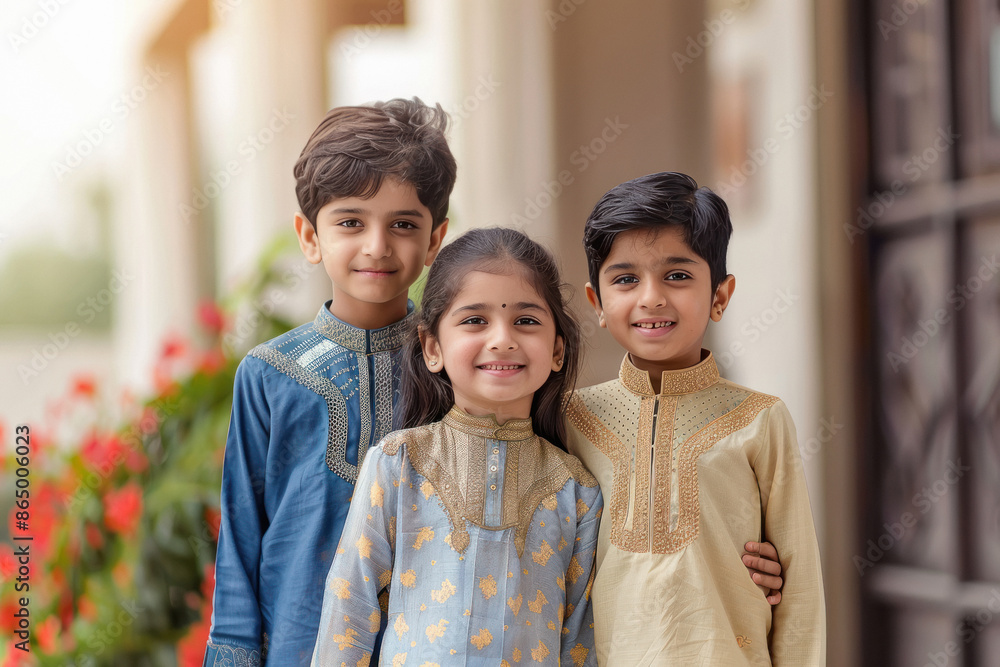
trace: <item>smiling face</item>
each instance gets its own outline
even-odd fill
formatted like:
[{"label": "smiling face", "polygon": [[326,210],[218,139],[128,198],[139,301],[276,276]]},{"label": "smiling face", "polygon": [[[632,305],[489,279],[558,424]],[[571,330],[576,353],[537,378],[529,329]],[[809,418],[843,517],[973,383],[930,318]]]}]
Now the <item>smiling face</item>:
[{"label": "smiling face", "polygon": [[437,335],[421,332],[424,361],[431,372],[446,371],[452,387],[456,405],[470,414],[481,415],[495,414],[499,423],[514,418],[529,417],[534,394],[562,364],[563,340],[557,335],[554,318],[544,299],[520,274],[507,275],[472,271],[463,277],[461,288],[439,321]]},{"label": "smiling face", "polygon": [[437,254],[447,227],[447,220],[434,230],[430,211],[420,201],[413,186],[388,177],[372,198],[351,197],[331,200],[318,211],[315,228],[300,214],[296,215],[295,226],[302,251],[311,263],[322,264],[331,281],[333,301],[329,309],[333,315],[352,325],[368,329],[381,328],[401,319],[407,313],[407,293],[425,265],[429,266]]},{"label": "smiling face", "polygon": [[600,301],[592,286],[587,283],[587,295],[599,318],[600,326],[607,328],[618,342],[629,352],[636,367],[649,372],[657,390],[661,371],[691,367],[701,360],[701,347],[709,319],[719,322],[735,287],[735,279],[728,275],[716,290],[712,289],[709,265],[689,247],[680,228],[668,227],[661,230],[634,230],[618,234],[599,274]]}]

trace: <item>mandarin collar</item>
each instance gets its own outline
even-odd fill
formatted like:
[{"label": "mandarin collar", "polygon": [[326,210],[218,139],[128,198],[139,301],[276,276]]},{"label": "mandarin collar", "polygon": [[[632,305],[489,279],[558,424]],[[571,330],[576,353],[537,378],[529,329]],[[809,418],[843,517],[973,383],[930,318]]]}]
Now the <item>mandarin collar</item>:
[{"label": "mandarin collar", "polygon": [[369,330],[353,326],[334,317],[329,309],[332,301],[325,302],[313,322],[317,331],[330,340],[353,351],[363,353],[375,353],[395,350],[401,347],[410,324],[413,320],[415,310],[413,302],[408,300],[407,305],[407,316],[385,327]]},{"label": "mandarin collar", "polygon": [[526,419],[509,419],[502,425],[498,424],[495,415],[477,416],[471,415],[454,405],[449,412],[442,418],[442,422],[454,429],[469,435],[512,442],[525,440],[535,435],[532,426],[532,421],[530,417]]},{"label": "mandarin collar", "polygon": [[[663,371],[661,377],[661,395],[674,395],[692,393],[705,389],[718,382],[720,378],[716,363],[711,352],[703,348],[702,352],[703,358],[697,365],[682,369]],[[655,395],[648,371],[639,370],[630,360],[630,356],[627,352],[621,365],[619,376],[622,383],[628,390],[640,395],[647,396]]]}]

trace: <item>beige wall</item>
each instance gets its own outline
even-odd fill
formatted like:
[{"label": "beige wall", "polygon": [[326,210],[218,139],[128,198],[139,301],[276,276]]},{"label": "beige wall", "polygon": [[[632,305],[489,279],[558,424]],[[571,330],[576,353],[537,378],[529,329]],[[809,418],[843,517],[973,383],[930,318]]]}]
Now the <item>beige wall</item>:
[{"label": "beige wall", "polygon": [[566,279],[577,290],[577,305],[586,325],[590,347],[580,384],[586,385],[615,377],[623,354],[608,333],[596,327],[596,320],[582,290],[588,276],[581,242],[583,225],[595,202],[610,188],[623,181],[648,173],[666,170],[684,171],[703,181],[709,176],[707,63],[703,58],[681,73],[671,58],[676,44],[702,29],[703,7],[701,2],[648,0],[625,3],[550,1],[554,72],[554,147],[552,179],[562,172],[572,180],[555,202],[556,222],[554,230],[539,236],[558,252]]}]

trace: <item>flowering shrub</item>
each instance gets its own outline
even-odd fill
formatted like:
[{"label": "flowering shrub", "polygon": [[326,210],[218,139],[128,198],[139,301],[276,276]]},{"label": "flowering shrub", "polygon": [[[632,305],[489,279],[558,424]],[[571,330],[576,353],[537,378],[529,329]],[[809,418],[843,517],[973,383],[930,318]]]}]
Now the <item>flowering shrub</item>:
[{"label": "flowering shrub", "polygon": [[[217,305],[205,302],[199,309],[201,344],[175,337],[165,340],[153,373],[154,396],[141,400],[126,394],[115,401],[90,376],[77,377],[52,411],[54,426],[31,426],[30,527],[27,533],[16,529],[14,499],[13,452],[0,459],[0,510],[9,508],[8,535],[30,535],[29,591],[17,590],[19,567],[9,536],[0,548],[0,628],[9,639],[0,649],[0,665],[117,666],[200,665],[210,624],[223,455],[231,405],[233,380],[240,351],[227,353],[222,347],[228,317]],[[252,284],[228,310],[256,308],[261,292],[280,283],[272,251]],[[262,311],[245,343],[268,339],[292,326]],[[20,597],[29,597],[27,652],[18,649]],[[0,426],[4,443],[14,440],[10,427]]]}]

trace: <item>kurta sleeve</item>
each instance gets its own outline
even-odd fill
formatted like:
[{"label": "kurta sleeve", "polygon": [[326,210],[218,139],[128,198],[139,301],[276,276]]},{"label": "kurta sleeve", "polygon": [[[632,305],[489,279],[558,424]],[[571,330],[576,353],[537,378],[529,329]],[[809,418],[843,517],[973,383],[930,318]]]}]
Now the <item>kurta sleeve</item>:
[{"label": "kurta sleeve", "polygon": [[203,665],[230,665],[237,667],[260,664],[262,660],[262,630],[258,581],[262,536],[267,527],[263,498],[263,473],[265,469],[270,429],[270,414],[263,388],[262,375],[263,362],[247,357],[240,363],[235,376],[232,412],[224,455],[221,500],[221,520],[216,561],[214,598],[211,629]]},{"label": "kurta sleeve", "polygon": [[326,580],[321,618],[312,661],[313,667],[367,664],[375,649],[382,616],[379,600],[380,591],[388,588],[391,579],[395,537],[395,515],[398,493],[400,456],[386,456],[381,447],[376,447],[367,454],[361,468],[339,545]]},{"label": "kurta sleeve", "polygon": [[772,665],[816,666],[825,665],[826,645],[826,627],[824,593],[819,552],[802,463],[791,418],[784,404],[779,400],[768,411],[762,445],[753,463],[760,490],[764,539],[775,546],[782,566],[785,583],[782,589],[782,600],[774,609],[769,643]]},{"label": "kurta sleeve", "polygon": [[597,666],[597,653],[595,649],[593,611],[591,603],[591,593],[595,571],[595,559],[600,517],[603,509],[603,500],[598,486],[590,488],[584,488],[577,506],[581,509],[580,503],[587,507],[586,512],[578,522],[576,539],[570,564],[565,578],[567,606],[563,622],[560,664],[578,666]]}]

